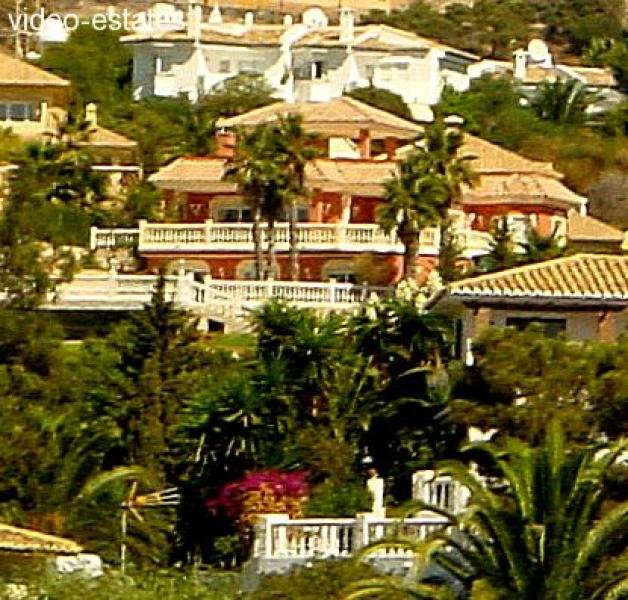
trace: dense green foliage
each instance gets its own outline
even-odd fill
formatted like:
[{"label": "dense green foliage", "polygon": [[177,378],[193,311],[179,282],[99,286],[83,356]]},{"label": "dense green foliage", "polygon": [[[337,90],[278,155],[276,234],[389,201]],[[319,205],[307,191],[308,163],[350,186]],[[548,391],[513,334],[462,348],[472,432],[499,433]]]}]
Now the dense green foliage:
[{"label": "dense green foliage", "polygon": [[412,116],[411,112],[407,105],[399,95],[384,89],[377,88],[371,87],[360,88],[350,91],[347,95],[360,101],[399,116],[403,118],[411,120]]},{"label": "dense green foliage", "polygon": [[547,419],[555,416],[563,422],[566,432],[574,439],[585,440],[601,432],[614,438],[627,435],[628,403],[628,377],[627,366],[628,339],[624,337],[615,343],[603,344],[595,342],[574,343],[561,338],[548,338],[540,328],[519,332],[510,329],[492,329],[477,341],[475,348],[476,363],[474,367],[466,368],[455,377],[454,397],[466,399],[453,402],[455,418],[466,424],[476,424],[485,428],[498,427],[500,431],[532,441],[541,439]]},{"label": "dense green foliage", "polygon": [[[602,434],[612,439],[626,433],[626,344],[570,343],[534,332],[491,331],[477,344],[475,368],[446,362],[451,335],[446,318],[422,311],[422,293],[403,285],[396,296],[367,304],[350,319],[320,317],[279,303],[269,304],[256,314],[257,343],[234,354],[199,336],[194,327],[157,293],[152,305],[105,336],[74,347],[61,344],[58,329],[35,315],[0,311],[0,381],[3,389],[3,415],[0,431],[0,519],[74,537],[115,564],[119,553],[119,505],[134,479],[143,491],[177,485],[184,496],[179,510],[145,511],[145,522],[130,519],[128,540],[131,561],[138,564],[200,560],[231,566],[246,558],[250,538],[240,538],[235,523],[212,502],[224,484],[240,481],[246,472],[307,473],[312,494],[304,509],[306,515],[350,516],[370,505],[364,490],[363,458],[368,454],[387,482],[389,506],[408,498],[410,473],[444,459],[456,459],[463,432],[455,425],[498,426],[502,433],[537,444],[543,439],[549,417],[563,420],[570,443],[587,443]],[[315,569],[295,577],[269,579],[259,590],[279,594],[304,577],[304,595],[319,571]],[[158,582],[134,585],[111,579],[111,594],[161,588]],[[369,573],[339,575],[332,592]],[[621,499],[625,492],[619,479],[612,497]],[[240,349],[250,338],[229,341]],[[321,574],[336,566],[321,564]]]},{"label": "dense green foliage", "polygon": [[[78,538],[109,560],[117,560],[119,538],[103,532],[118,531],[119,505],[132,479],[140,480],[140,490],[178,485],[184,496],[174,539],[165,524],[175,516],[167,511],[152,511],[143,523],[130,519],[129,542],[132,561],[164,562],[170,557],[196,557],[223,562],[225,545],[234,528],[223,516],[211,513],[204,504],[217,493],[221,485],[237,480],[248,469],[308,470],[312,492],[307,513],[346,516],[368,507],[360,458],[369,451],[399,497],[407,494],[411,469],[447,455],[455,446],[454,432],[445,420],[433,424],[430,417],[443,411],[443,389],[430,373],[441,364],[448,338],[447,324],[436,316],[423,314],[413,299],[393,298],[381,304],[371,304],[350,321],[338,318],[325,319],[279,304],[267,305],[256,318],[259,336],[256,354],[237,358],[199,337],[194,327],[165,300],[160,287],[151,306],[102,337],[87,340],[80,347],[62,345],[59,331],[30,314],[0,312],[3,350],[0,356],[5,391],[0,479],[0,511],[3,519]],[[12,443],[12,432],[22,432],[19,448]],[[241,552],[232,545],[227,553]]]},{"label": "dense green foliage", "polygon": [[[296,569],[288,575],[275,575],[264,578],[256,591],[250,595],[250,600],[319,600],[323,598],[327,600],[339,600],[343,598],[345,588],[353,582],[376,574],[375,570],[367,565],[345,560],[329,561],[315,563],[311,566]],[[393,591],[371,597],[366,600],[405,600],[406,596]]]},{"label": "dense green foliage", "polygon": [[429,3],[419,0],[405,10],[394,11],[389,16],[382,13],[372,13],[370,21],[381,22],[412,31],[426,37],[436,38],[453,46],[485,56],[509,59],[515,49],[524,45],[532,38],[542,36],[558,46],[579,54],[595,39],[602,38],[621,40],[625,7],[621,0],[559,0],[555,2],[515,0],[481,0],[474,2],[471,7],[455,3],[450,3],[442,13]]},{"label": "dense green foliage", "polygon": [[54,72],[72,82],[73,102],[76,111],[80,113],[86,103],[95,101],[98,105],[102,116],[106,121],[113,116],[116,107],[129,101],[129,94],[132,72],[132,57],[131,50],[119,42],[120,33],[109,29],[99,31],[85,24],[74,31],[67,42],[63,44],[51,44],[47,46],[41,60],[41,66]]}]

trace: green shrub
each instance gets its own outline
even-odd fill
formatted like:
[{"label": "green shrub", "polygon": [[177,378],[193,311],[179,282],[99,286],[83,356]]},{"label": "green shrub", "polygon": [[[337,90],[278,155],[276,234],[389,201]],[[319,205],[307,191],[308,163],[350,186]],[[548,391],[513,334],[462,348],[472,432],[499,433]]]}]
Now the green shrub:
[{"label": "green shrub", "polygon": [[239,597],[239,576],[234,574],[213,572],[178,571],[170,570],[138,571],[125,576],[118,573],[110,573],[101,578],[86,580],[70,576],[58,577],[51,577],[41,585],[35,581],[29,585],[32,595],[28,597],[40,600],[65,600],[82,598],[92,600],[230,600]]},{"label": "green shrub", "polygon": [[[256,591],[249,596],[248,600],[340,600],[342,596],[342,591],[351,583],[378,575],[374,569],[368,565],[348,560],[335,561],[329,560],[314,563],[310,566],[297,568],[284,575],[273,575],[265,577]],[[376,600],[400,600],[408,597],[393,593],[384,595],[378,594]]]}]

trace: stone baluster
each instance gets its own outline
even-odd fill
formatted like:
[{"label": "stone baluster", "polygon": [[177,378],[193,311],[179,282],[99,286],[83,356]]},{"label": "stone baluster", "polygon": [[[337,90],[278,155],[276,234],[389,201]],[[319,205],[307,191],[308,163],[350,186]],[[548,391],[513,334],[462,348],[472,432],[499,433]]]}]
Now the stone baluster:
[{"label": "stone baluster", "polygon": [[334,278],[330,278],[329,280],[328,297],[328,301],[333,304],[336,303],[336,279]]}]

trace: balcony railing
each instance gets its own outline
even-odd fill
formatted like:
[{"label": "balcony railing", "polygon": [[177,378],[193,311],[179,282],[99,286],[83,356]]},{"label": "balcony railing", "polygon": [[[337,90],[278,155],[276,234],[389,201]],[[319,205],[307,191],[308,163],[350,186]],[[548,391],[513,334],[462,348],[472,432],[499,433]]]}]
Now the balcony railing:
[{"label": "balcony railing", "polygon": [[129,248],[138,246],[139,234],[139,229],[132,228],[124,229],[100,229],[92,226],[90,233],[90,249],[95,250],[106,248],[112,249],[117,248]]},{"label": "balcony railing", "polygon": [[[200,224],[160,224],[140,222],[138,248],[140,252],[179,249],[206,251],[217,250],[229,250],[254,251],[253,227],[252,223],[224,223],[208,221]],[[352,224],[298,223],[296,231],[297,242],[301,250],[366,250],[388,252],[403,251],[403,247],[395,235],[385,234],[377,224]],[[277,250],[284,251],[289,250],[289,223],[281,222],[275,225],[273,235]],[[261,243],[267,246],[270,236],[269,227],[265,223],[261,225]],[[433,243],[433,236],[427,235],[424,245],[429,246]]]},{"label": "balcony railing", "polygon": [[[261,515],[256,529],[253,550],[253,557],[260,559],[300,560],[305,559],[349,557],[358,550],[374,542],[400,536],[412,539],[424,539],[439,529],[450,527],[451,523],[445,518],[434,513],[425,513],[425,516],[400,520],[379,517],[366,513],[354,518],[333,518],[291,519],[286,514],[271,514]],[[412,552],[392,545],[389,549],[385,545],[373,556],[379,558],[412,558]]]},{"label": "balcony railing", "polygon": [[[91,249],[125,247],[136,245],[140,254],[148,252],[175,252],[179,251],[196,252],[229,251],[254,252],[253,225],[249,223],[225,223],[209,221],[202,223],[151,223],[140,221],[138,229],[105,229],[91,228]],[[376,224],[310,223],[298,223],[296,232],[299,251],[326,251],[403,253],[404,247],[395,233],[387,234]],[[458,242],[465,257],[470,258],[488,253],[492,239],[489,233],[466,229],[458,232]],[[438,256],[440,241],[440,230],[435,227],[422,230],[419,246],[420,255]],[[273,235],[277,251],[289,251],[289,225],[281,221],[275,225]],[[261,224],[261,241],[264,248],[269,240],[269,231],[266,224]]]},{"label": "balcony railing", "polygon": [[[254,251],[252,223],[223,223],[208,221],[196,224],[182,223],[151,223],[140,221],[138,229],[105,229],[91,228],[91,249],[124,247],[136,244],[139,252],[170,251],[192,251],[205,252],[229,250],[234,251]],[[331,251],[402,253],[404,248],[395,233],[387,234],[376,224],[354,224],[298,223],[296,233],[299,250],[322,251]],[[438,253],[440,236],[437,228],[430,228],[422,232],[420,243],[420,253],[434,255]],[[274,239],[277,251],[287,251],[289,247],[289,227],[287,223],[276,223],[274,230]],[[266,224],[261,225],[262,245],[267,246],[269,239],[269,232]]]},{"label": "balcony railing", "polygon": [[[233,315],[256,308],[272,299],[283,300],[297,306],[336,311],[352,310],[361,302],[372,297],[390,293],[390,288],[337,282],[333,280],[326,282],[292,281],[259,281],[206,279],[201,282],[195,280],[191,272],[166,277],[166,297],[182,308],[204,314],[217,310],[221,313]],[[52,310],[68,310],[93,309],[114,310],[139,309],[150,302],[158,277],[151,275],[120,275],[113,272],[94,275],[77,275],[70,283],[62,284],[49,296],[45,307]]]}]

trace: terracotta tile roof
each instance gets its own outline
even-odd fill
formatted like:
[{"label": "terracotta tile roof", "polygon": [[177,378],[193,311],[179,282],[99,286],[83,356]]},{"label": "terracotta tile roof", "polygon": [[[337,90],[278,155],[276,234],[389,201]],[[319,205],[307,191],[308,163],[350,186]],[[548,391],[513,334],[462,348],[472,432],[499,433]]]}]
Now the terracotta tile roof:
[{"label": "terracotta tile roof", "polygon": [[0,52],[0,85],[19,85],[68,87],[70,83],[69,81],[4,52]]},{"label": "terracotta tile roof", "polygon": [[20,528],[4,524],[0,524],[0,550],[7,551],[63,554],[79,554],[82,550],[81,546],[75,542],[67,539],[39,532],[33,530]]},{"label": "terracotta tile roof", "polygon": [[463,191],[463,202],[468,203],[488,203],[492,204],[499,203],[545,203],[553,201],[562,204],[567,204],[578,207],[587,203],[587,199],[575,193],[565,186],[558,180],[551,177],[535,175],[514,173],[506,175],[481,175],[476,183],[471,188],[464,186]]},{"label": "terracotta tile roof", "polygon": [[[173,161],[149,177],[149,180],[159,188],[170,189],[184,189],[189,191],[204,190],[208,184],[216,184],[212,187],[221,185],[225,175],[226,159],[211,157],[182,157]],[[228,182],[228,187],[235,188],[235,184]]]},{"label": "terracotta tile roof", "polygon": [[507,299],[532,298],[552,300],[561,299],[565,300],[628,301],[628,256],[588,254],[575,255],[461,280],[449,285],[449,295],[456,297],[497,298]]},{"label": "terracotta tile roof", "polygon": [[622,243],[624,240],[624,232],[604,222],[587,215],[581,215],[573,210],[568,216],[568,221],[567,236],[570,241],[590,241],[616,243]]},{"label": "terracotta tile roof", "polygon": [[538,84],[546,81],[551,82],[558,80],[565,80],[575,78],[583,80],[587,85],[599,87],[615,87],[617,82],[611,70],[603,68],[591,67],[568,66],[559,64],[551,68],[545,68],[536,66],[527,68],[523,82],[530,84]]},{"label": "terracotta tile roof", "polygon": [[137,147],[137,142],[123,135],[106,128],[100,126],[96,126],[87,133],[87,139],[81,144],[92,146],[120,147],[131,148]]},{"label": "terracotta tile roof", "polygon": [[[554,170],[552,163],[529,159],[521,155],[479,137],[465,133],[462,145],[459,152],[459,156],[472,158],[471,164],[475,173],[488,174],[498,174],[519,173],[540,174],[557,178],[562,178],[561,174]],[[411,143],[398,148],[396,154],[398,158],[403,158],[415,148]]]},{"label": "terracotta tile roof", "polygon": [[[354,33],[355,42],[350,45],[355,49],[410,50],[420,50],[437,49],[473,60],[478,60],[477,56],[467,52],[412,33],[407,31],[384,25],[355,26]],[[240,23],[224,23],[220,25],[202,25],[200,40],[204,44],[251,45],[270,45],[279,46],[286,31],[284,25],[255,24],[251,26],[246,26]],[[340,26],[330,26],[325,28],[310,31],[296,42],[293,47],[346,47],[348,43],[340,42]],[[124,43],[133,43],[151,40],[172,42],[177,41],[192,41],[184,29],[172,31],[139,32],[120,38]]]},{"label": "terracotta tile roof", "polygon": [[463,144],[460,150],[460,156],[469,156],[474,157],[472,164],[473,168],[476,172],[489,173],[536,173],[549,175],[559,178],[561,174],[555,171],[551,163],[529,159],[523,156],[476,136],[465,134]]},{"label": "terracotta tile roof", "polygon": [[306,177],[308,186],[330,191],[337,190],[360,192],[367,195],[380,195],[383,191],[383,183],[390,178],[395,170],[395,163],[390,161],[376,161],[343,159],[318,159],[308,164],[306,171]]},{"label": "terracotta tile roof", "polygon": [[[306,175],[308,186],[328,190],[353,190],[365,193],[381,194],[383,182],[389,178],[395,167],[395,162],[343,159],[317,159],[307,164]],[[149,180],[159,188],[204,191],[231,191],[236,189],[235,183],[225,180],[225,168],[227,161],[221,158],[209,157],[189,157],[177,159],[150,176]]]},{"label": "terracotta tile roof", "polygon": [[357,137],[360,129],[370,129],[372,137],[379,138],[394,136],[408,139],[416,137],[423,129],[420,125],[393,115],[349,97],[345,96],[321,103],[310,102],[298,103],[280,102],[248,112],[242,115],[217,121],[217,127],[228,128],[239,126],[252,127],[261,123],[271,123],[277,121],[279,117],[289,114],[302,114],[304,125],[309,131],[316,131],[322,135]]}]

